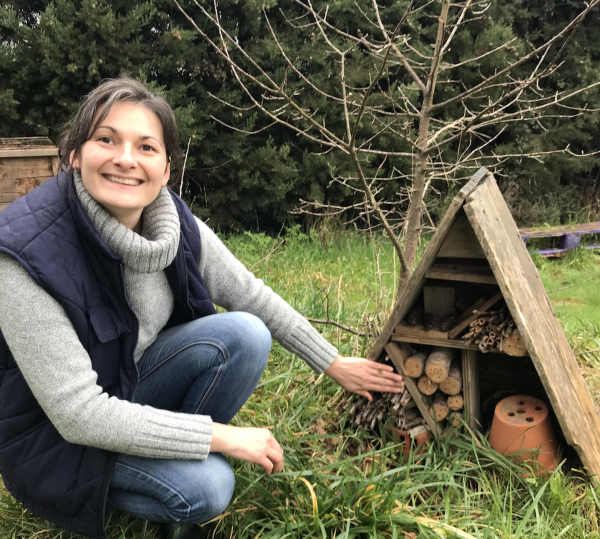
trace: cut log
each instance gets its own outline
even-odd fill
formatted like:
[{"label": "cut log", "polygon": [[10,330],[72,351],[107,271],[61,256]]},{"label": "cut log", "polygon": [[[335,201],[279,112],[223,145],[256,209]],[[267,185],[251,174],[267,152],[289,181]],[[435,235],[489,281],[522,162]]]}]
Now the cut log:
[{"label": "cut log", "polygon": [[454,427],[459,427],[462,423],[462,413],[458,411],[454,411],[449,414],[448,419],[448,423]]},{"label": "cut log", "polygon": [[[413,380],[409,377],[405,377],[405,383],[422,415],[424,420],[433,436],[436,437],[440,435],[442,431],[438,429],[437,423],[433,421],[428,412],[430,399],[422,394]],[[399,343],[389,342],[384,346],[399,374],[404,375],[403,365],[406,358],[410,356],[411,347],[404,343]]]},{"label": "cut log", "polygon": [[458,361],[455,360],[452,364],[449,370],[448,377],[443,381],[439,385],[439,389],[444,393],[448,395],[457,395],[462,389],[462,370]]},{"label": "cut log", "polygon": [[526,346],[521,337],[519,330],[515,328],[513,332],[508,336],[504,340],[503,347],[503,351],[507,354],[512,356],[521,357],[527,355],[528,351]]},{"label": "cut log", "polygon": [[422,376],[426,359],[428,357],[423,353],[417,353],[408,358],[407,358],[404,364],[404,369],[405,375],[409,376],[413,378],[418,378]]},{"label": "cut log", "polygon": [[464,405],[464,401],[462,393],[459,393],[459,394],[447,397],[447,402],[449,409],[457,411],[463,409]]},{"label": "cut log", "polygon": [[434,397],[432,406],[430,408],[430,414],[433,418],[439,422],[444,420],[448,415],[450,411],[447,401],[447,396],[441,392],[437,392]]},{"label": "cut log", "polygon": [[425,372],[428,377],[435,383],[440,383],[448,377],[449,370],[454,354],[454,350],[449,348],[439,347],[435,347],[430,354],[426,361]]},{"label": "cut log", "polygon": [[438,388],[438,384],[431,381],[431,379],[426,375],[424,375],[419,378],[418,383],[418,388],[420,392],[424,395],[432,395],[436,392]]}]

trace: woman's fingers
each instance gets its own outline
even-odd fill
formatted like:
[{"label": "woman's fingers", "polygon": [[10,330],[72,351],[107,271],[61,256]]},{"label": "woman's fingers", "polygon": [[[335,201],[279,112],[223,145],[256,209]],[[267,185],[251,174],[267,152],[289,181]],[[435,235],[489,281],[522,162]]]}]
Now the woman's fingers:
[{"label": "woman's fingers", "polygon": [[277,472],[283,470],[283,450],[277,441],[268,429],[248,427],[235,427],[213,423],[213,439],[211,445],[211,451],[216,451],[224,453],[232,457],[261,465],[267,473]]},{"label": "woman's fingers", "polygon": [[404,388],[404,382],[402,376],[394,372],[393,367],[360,358],[346,358],[338,356],[325,372],[344,388],[370,398],[369,391],[390,392],[401,392]]}]

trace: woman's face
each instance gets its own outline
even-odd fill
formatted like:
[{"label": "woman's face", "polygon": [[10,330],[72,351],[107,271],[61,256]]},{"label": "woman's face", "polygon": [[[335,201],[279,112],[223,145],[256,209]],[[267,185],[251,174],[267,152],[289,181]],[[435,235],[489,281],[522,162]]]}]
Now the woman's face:
[{"label": "woman's face", "polygon": [[89,138],[72,157],[73,168],[80,169],[84,185],[92,197],[105,207],[110,214],[127,227],[139,232],[141,228],[141,215],[144,208],[156,199],[161,187],[166,185],[169,178],[170,170],[163,139],[163,129],[158,117],[144,106],[129,102],[117,102],[112,107],[109,113]]}]

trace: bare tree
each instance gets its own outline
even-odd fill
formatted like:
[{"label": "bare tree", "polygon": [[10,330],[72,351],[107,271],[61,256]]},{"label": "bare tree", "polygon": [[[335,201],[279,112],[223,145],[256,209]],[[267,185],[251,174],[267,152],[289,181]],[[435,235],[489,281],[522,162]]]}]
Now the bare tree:
[{"label": "bare tree", "polygon": [[[456,4],[446,0],[430,0],[418,5],[413,1],[395,21],[376,0],[354,0],[354,8],[364,23],[364,32],[357,28],[355,34],[337,24],[326,2],[316,6],[313,0],[290,0],[295,9],[293,16],[282,12],[290,31],[309,32],[318,37],[337,67],[327,88],[302,68],[297,53],[286,49],[266,7],[263,11],[272,39],[285,67],[278,77],[269,73],[226,29],[216,0],[210,9],[202,1],[196,0],[193,15],[173,0],[194,27],[228,64],[234,77],[255,109],[259,110],[274,124],[282,124],[325,151],[341,152],[353,162],[353,173],[341,176],[332,171],[332,181],[341,183],[357,194],[351,206],[336,206],[304,200],[300,211],[312,213],[346,214],[351,209],[352,215],[384,230],[393,244],[400,262],[397,299],[413,269],[426,206],[423,201],[434,180],[461,181],[483,164],[493,169],[509,159],[524,154],[498,155],[493,151],[494,144],[511,122],[540,122],[543,117],[572,117],[585,113],[588,109],[574,106],[572,99],[600,83],[556,93],[545,89],[543,81],[561,67],[561,54],[585,18],[598,4],[600,0],[589,0],[579,14],[550,39],[541,44],[517,47],[514,39],[490,45],[487,50],[453,63],[449,53],[460,29],[483,18],[492,5],[490,0],[465,0]],[[438,31],[429,51],[411,41],[410,33],[401,30],[411,27],[411,20],[427,12]],[[491,73],[479,70],[479,81],[466,86],[456,75],[458,69],[477,65],[494,55],[501,55],[504,67]],[[344,122],[319,117],[319,111],[311,105],[310,95],[326,100]],[[403,179],[407,188],[398,193],[395,201],[381,197],[387,181]],[[349,64],[361,62],[364,84],[353,85],[348,82]],[[450,86],[457,89],[449,96],[436,100],[436,95]],[[394,164],[396,159],[410,160],[410,171]],[[391,136],[402,149],[385,147]],[[375,174],[369,172],[375,159],[378,163]],[[408,80],[411,84],[394,84],[392,80]],[[526,157],[539,158],[545,154],[541,152]],[[566,148],[559,151],[576,155]],[[447,157],[451,148],[454,157]]]}]

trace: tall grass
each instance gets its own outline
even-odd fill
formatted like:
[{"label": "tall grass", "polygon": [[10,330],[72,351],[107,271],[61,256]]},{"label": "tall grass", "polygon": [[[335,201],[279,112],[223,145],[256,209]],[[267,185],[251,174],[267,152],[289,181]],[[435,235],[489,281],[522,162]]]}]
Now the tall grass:
[{"label": "tall grass", "polygon": [[[406,459],[402,448],[380,424],[378,435],[353,428],[344,416],[343,391],[325,376],[317,376],[304,363],[275,343],[267,369],[255,393],[233,421],[239,424],[271,428],[285,450],[285,470],[267,477],[260,467],[232,460],[237,480],[235,494],[227,512],[203,526],[209,537],[251,539],[334,538],[511,538],[598,538],[599,493],[581,473],[556,470],[551,477],[537,479],[520,466],[490,449],[484,436],[460,427],[430,445],[426,453]],[[229,247],[254,272],[306,316],[323,319],[329,306],[329,316],[341,323],[362,326],[369,320],[384,319],[392,303],[396,269],[390,245],[381,238],[374,242],[355,234],[342,234],[324,248],[316,236],[307,236],[292,228],[283,244],[264,259],[282,240],[251,234],[226,239]],[[0,538],[46,539],[67,537],[27,512],[5,492],[0,495]],[[558,310],[566,297],[580,297],[586,306],[579,314],[559,310],[573,344],[581,351],[594,348],[599,333],[593,314],[597,306],[593,295],[572,288],[557,295]],[[597,269],[595,255],[577,254],[560,262],[536,260],[545,284],[551,287],[584,279]],[[109,511],[108,526],[110,539],[157,539],[156,525]],[[363,354],[366,341],[328,326],[318,328],[347,354]],[[596,365],[596,355],[579,355],[583,368]]]}]

